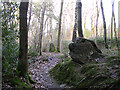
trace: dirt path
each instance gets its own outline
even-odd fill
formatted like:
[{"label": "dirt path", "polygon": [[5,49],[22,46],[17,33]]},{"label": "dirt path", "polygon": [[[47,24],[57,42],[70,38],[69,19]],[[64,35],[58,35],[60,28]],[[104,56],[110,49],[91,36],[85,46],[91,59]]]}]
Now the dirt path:
[{"label": "dirt path", "polygon": [[[38,88],[59,88],[63,85],[56,84],[58,83],[53,79],[51,78],[49,73],[47,72],[52,68],[60,61],[61,61],[60,56],[63,54],[57,53],[58,54],[54,53],[43,53],[43,56],[39,57],[35,58],[38,60],[34,62],[36,63],[31,63],[29,66],[29,73],[32,79],[37,82],[37,83],[33,85],[33,87]],[[44,55],[45,56],[49,57],[48,58],[48,61],[44,61],[42,60]]]}]

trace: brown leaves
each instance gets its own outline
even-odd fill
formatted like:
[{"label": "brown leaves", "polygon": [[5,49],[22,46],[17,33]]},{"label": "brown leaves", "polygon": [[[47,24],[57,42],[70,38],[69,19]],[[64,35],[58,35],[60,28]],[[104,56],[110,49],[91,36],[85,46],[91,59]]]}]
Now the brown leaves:
[{"label": "brown leaves", "polygon": [[48,72],[50,69],[54,67],[57,63],[61,61],[62,60],[58,58],[56,58],[62,54],[59,53],[55,54],[57,53],[43,53],[43,56],[39,56],[33,60],[35,60],[35,63],[31,63],[29,66],[29,74],[32,79],[37,82],[36,84],[32,84],[33,87],[38,88],[43,88],[54,87],[52,88],[57,87],[59,88],[60,87],[54,80],[50,78],[50,74]]}]

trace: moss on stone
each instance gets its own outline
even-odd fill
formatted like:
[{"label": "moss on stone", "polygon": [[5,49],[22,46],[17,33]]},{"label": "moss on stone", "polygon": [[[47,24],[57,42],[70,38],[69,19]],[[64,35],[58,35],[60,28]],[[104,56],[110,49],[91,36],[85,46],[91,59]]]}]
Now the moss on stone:
[{"label": "moss on stone", "polygon": [[[60,62],[53,68],[49,71],[52,77],[56,79],[59,83],[64,83],[70,85],[74,86],[72,87],[75,88],[84,88],[88,87],[86,88],[96,87],[109,88],[113,86],[118,87],[114,85],[118,80],[118,79],[113,77],[114,75],[118,75],[115,77],[119,77],[120,73],[119,74],[120,67],[115,68],[114,66],[119,65],[120,65],[120,59],[116,56],[111,56],[113,57],[109,57],[104,60],[104,61],[96,63],[97,62],[93,63],[94,62],[90,63],[87,63],[83,65],[82,66],[72,61],[71,59],[65,60],[61,62]],[[116,71],[114,74],[112,71],[112,70]]]},{"label": "moss on stone", "polygon": [[75,79],[76,75],[75,77],[76,74],[73,70],[74,66],[75,68],[75,64],[72,60],[71,62],[71,58],[70,60],[63,62],[62,62],[58,64],[48,72],[52,75],[50,76],[54,76],[52,77],[55,78],[58,82],[59,83],[65,83],[70,85],[74,85],[76,83],[77,79],[76,77]]},{"label": "moss on stone", "polygon": [[55,44],[54,43],[50,43],[49,48],[49,52],[55,52],[56,51]]}]

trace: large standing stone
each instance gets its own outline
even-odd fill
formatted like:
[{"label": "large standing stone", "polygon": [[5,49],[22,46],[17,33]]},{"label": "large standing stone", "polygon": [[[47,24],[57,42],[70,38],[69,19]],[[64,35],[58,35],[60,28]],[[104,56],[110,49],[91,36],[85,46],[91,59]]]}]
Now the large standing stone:
[{"label": "large standing stone", "polygon": [[101,55],[102,52],[98,49],[96,45],[93,41],[80,37],[79,36],[76,40],[76,42],[72,43],[69,44],[69,47],[70,53],[69,53],[71,57],[73,60],[74,61],[81,64],[83,63],[87,63],[93,61],[95,61],[95,59],[99,58],[103,55]]}]

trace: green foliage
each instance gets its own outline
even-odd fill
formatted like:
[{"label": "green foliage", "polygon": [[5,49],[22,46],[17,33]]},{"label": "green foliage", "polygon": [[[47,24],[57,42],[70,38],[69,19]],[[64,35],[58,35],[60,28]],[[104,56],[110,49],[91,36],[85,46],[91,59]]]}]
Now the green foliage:
[{"label": "green foliage", "polygon": [[16,75],[20,76],[20,74],[21,72],[16,69]]},{"label": "green foliage", "polygon": [[[105,46],[104,45],[104,38],[103,37],[100,37],[96,38],[89,38],[94,41],[99,45]],[[107,43],[109,46],[109,48],[112,48],[116,46],[116,42],[115,38],[113,38],[112,42],[110,38],[107,38]],[[112,45],[111,46],[111,44],[112,44]]]},{"label": "green foliage", "polygon": [[63,55],[60,56],[62,60],[63,59],[68,57],[68,53],[64,52]]},{"label": "green foliage", "polygon": [[113,48],[108,50],[104,49],[101,49],[103,54],[107,57],[117,55],[118,53],[117,48],[115,47]]},{"label": "green foliage", "polygon": [[72,41],[64,40],[62,42],[62,53],[68,53],[69,49],[68,50],[68,46],[71,42]]},{"label": "green foliage", "polygon": [[34,57],[38,55],[38,52],[30,48],[29,50],[28,48],[28,56],[30,56]]},{"label": "green foliage", "polygon": [[90,36],[91,31],[89,30],[84,30],[84,36],[85,38],[89,38]]},{"label": "green foliage", "polygon": [[16,10],[17,12],[18,5],[16,3],[10,2],[12,3],[6,2],[4,2],[2,6],[2,13],[0,14],[2,23],[2,47],[3,45],[2,52],[2,61],[3,69],[2,67],[3,71],[3,76],[6,75],[14,74],[13,73],[15,67],[16,67],[17,63],[17,59],[19,52],[18,54],[19,48],[18,50],[18,45],[17,41],[19,36],[17,28],[18,25],[15,23],[17,16],[18,15],[15,15]]}]

